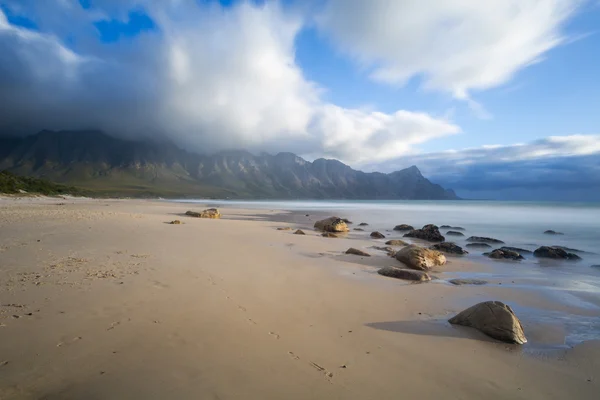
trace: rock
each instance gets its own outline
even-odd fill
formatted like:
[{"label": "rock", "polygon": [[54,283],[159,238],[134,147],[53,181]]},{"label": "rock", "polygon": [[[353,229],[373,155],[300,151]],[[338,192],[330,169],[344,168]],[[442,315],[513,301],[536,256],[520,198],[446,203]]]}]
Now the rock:
[{"label": "rock", "polygon": [[352,230],[357,231],[361,231],[361,232],[365,230],[361,228],[355,228]]},{"label": "rock", "polygon": [[374,249],[386,252],[388,256],[393,257],[395,256],[396,252],[393,248],[388,246],[384,247],[378,246],[373,246],[370,248],[374,248]]},{"label": "rock", "polygon": [[295,231],[294,234],[297,235],[305,235],[305,232],[299,229]]},{"label": "rock", "polygon": [[183,223],[179,220],[172,220],[174,221],[170,221],[169,224],[181,224]]},{"label": "rock", "polygon": [[581,250],[567,247],[563,246],[552,246],[552,247],[565,250],[565,251],[569,252],[582,253],[586,253],[586,252]]},{"label": "rock", "polygon": [[483,253],[490,258],[495,259],[505,259],[518,260],[522,260],[525,258],[519,254],[520,253],[514,251],[508,250],[507,250],[496,249],[491,252],[487,253]]},{"label": "rock", "polygon": [[415,281],[420,282],[430,281],[431,279],[427,272],[408,269],[404,269],[393,267],[385,267],[378,270],[378,274],[388,277],[390,277],[398,279]]},{"label": "rock", "polygon": [[591,268],[600,268],[600,264],[596,264],[598,265],[591,265]]},{"label": "rock", "polygon": [[466,228],[455,226],[443,225],[439,228],[442,229],[449,229],[457,231],[464,231],[465,229]]},{"label": "rock", "polygon": [[436,250],[444,253],[457,255],[461,255],[468,254],[468,251],[465,250],[461,247],[451,242],[442,242],[444,243],[440,243],[430,246],[429,249]]},{"label": "rock", "polygon": [[335,234],[331,232],[323,232],[321,236],[329,238],[337,238],[339,237]]},{"label": "rock", "polygon": [[537,249],[533,253],[535,257],[556,259],[579,260],[582,258],[573,253],[570,253],[563,249],[559,247],[552,246],[542,246]]},{"label": "rock", "polygon": [[398,231],[410,231],[414,230],[414,227],[410,225],[405,224],[401,224],[394,227],[393,230]]},{"label": "rock", "polygon": [[448,231],[447,230],[446,235],[453,236],[465,236],[462,232],[454,231]]},{"label": "rock", "polygon": [[386,245],[395,246],[407,246],[408,244],[408,243],[402,240],[395,239],[393,240],[389,240],[385,243]]},{"label": "rock", "polygon": [[507,251],[511,251],[519,253],[528,254],[532,254],[533,252],[529,250],[516,247],[504,246],[499,249],[500,250]]},{"label": "rock", "polygon": [[371,255],[361,250],[354,248],[350,248],[344,253],[347,254],[362,256],[369,257]]},{"label": "rock", "polygon": [[456,279],[452,279],[448,281],[450,283],[456,285],[483,285],[488,283],[487,281],[475,279],[462,279],[458,278]]},{"label": "rock", "polygon": [[553,235],[564,235],[564,233],[559,232],[552,230],[548,230],[544,231],[544,234]]},{"label": "rock", "polygon": [[499,301],[487,301],[475,305],[463,311],[449,320],[450,323],[474,328],[495,339],[509,343],[523,344],[527,342],[521,323],[510,307]]},{"label": "rock", "polygon": [[492,238],[486,237],[485,237],[472,236],[467,239],[467,241],[472,242],[489,243],[500,244],[504,244],[504,242],[500,240]]},{"label": "rock", "polygon": [[362,222],[358,225],[361,226],[367,226],[370,224],[363,222]]},{"label": "rock", "polygon": [[413,245],[409,245],[396,252],[395,257],[399,262],[401,262],[411,269],[427,271],[436,266],[444,265],[446,262],[445,256],[439,251],[428,249]]},{"label": "rock", "polygon": [[354,223],[346,218],[344,218],[341,220],[347,224],[352,224]]},{"label": "rock", "polygon": [[327,232],[345,232],[350,231],[346,224],[343,220],[339,218],[334,216],[315,222],[314,227],[317,229]]},{"label": "rock", "polygon": [[485,243],[470,243],[466,244],[466,247],[473,248],[491,248],[491,246],[489,244]]},{"label": "rock", "polygon": [[385,235],[377,231],[370,233],[370,237],[376,239],[381,239],[385,238]]},{"label": "rock", "polygon": [[186,215],[193,217],[200,218],[204,218],[217,219],[221,218],[221,215],[217,208],[211,208],[202,211],[200,213],[192,211],[188,211],[187,210]]},{"label": "rock", "polygon": [[413,230],[404,235],[404,237],[409,237],[416,238],[432,242],[445,242],[445,237],[441,235],[437,226],[432,224],[424,225],[422,229]]},{"label": "rock", "polygon": [[278,227],[277,230],[283,231],[287,231],[292,229],[289,227]]}]

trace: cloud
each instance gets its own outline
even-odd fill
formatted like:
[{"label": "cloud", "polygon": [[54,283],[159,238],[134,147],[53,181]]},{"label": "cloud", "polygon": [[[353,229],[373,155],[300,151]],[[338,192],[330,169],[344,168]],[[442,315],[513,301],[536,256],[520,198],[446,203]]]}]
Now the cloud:
[{"label": "cloud", "polygon": [[343,51],[356,57],[365,68],[371,71],[371,77],[377,81],[400,85],[415,77],[422,78],[424,89],[451,92],[455,98],[468,101],[469,106],[485,117],[487,112],[470,98],[470,92],[497,87],[507,82],[520,70],[541,60],[548,51],[567,40],[563,30],[565,23],[585,0],[496,0],[480,1],[450,0],[431,2],[419,0],[329,0],[317,20],[321,29],[331,35],[334,41]]},{"label": "cloud", "polygon": [[[391,158],[410,151],[413,146],[438,137],[458,133],[461,129],[449,121],[423,113],[403,110],[392,113],[348,109],[322,101],[320,85],[306,79],[295,60],[294,40],[306,22],[302,17],[273,2],[258,5],[244,2],[230,8],[188,0],[170,1],[135,0],[123,1],[110,0],[94,1],[92,9],[83,8],[77,0],[51,0],[40,2],[0,1],[8,11],[31,18],[38,29],[28,29],[10,23],[0,7],[0,100],[4,106],[0,113],[0,132],[32,132],[42,129],[79,129],[96,128],[124,136],[164,136],[191,150],[206,152],[243,147],[251,151],[292,151],[303,155],[332,156],[348,162]],[[97,27],[98,22],[115,20],[122,24],[128,24],[131,11],[146,13],[155,25],[152,29],[114,43],[102,43]]]},{"label": "cloud", "polygon": [[586,199],[600,201],[600,135],[570,135],[572,136],[550,137],[529,143],[504,146],[486,146],[475,148],[414,155],[382,163],[372,164],[366,169],[390,171],[416,164],[422,170],[423,174],[435,182],[454,189],[462,196],[476,198],[521,199],[550,200],[554,199],[577,200]]}]

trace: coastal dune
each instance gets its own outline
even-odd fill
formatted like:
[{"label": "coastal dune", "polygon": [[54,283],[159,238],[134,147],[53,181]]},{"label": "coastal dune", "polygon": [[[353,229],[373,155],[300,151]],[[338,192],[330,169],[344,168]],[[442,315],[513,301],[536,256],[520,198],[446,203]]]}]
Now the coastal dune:
[{"label": "coastal dune", "polygon": [[[305,224],[280,222],[280,212],[221,208],[222,219],[189,218],[184,215],[191,205],[153,201],[109,200],[0,199],[0,399],[186,399],[470,399],[594,399],[600,391],[600,343],[591,341],[572,348],[540,354],[526,351],[523,346],[500,343],[472,329],[449,325],[445,320],[479,301],[508,297],[524,304],[538,304],[544,301],[535,295],[518,297],[512,290],[489,286],[460,286],[436,283],[412,284],[378,275],[377,269],[398,262],[370,246],[382,243],[349,234],[335,239],[325,238],[311,228],[315,220],[307,217]],[[451,270],[483,270],[487,267],[454,259],[432,272],[432,276]],[[343,254],[350,246],[371,253],[370,257]],[[534,339],[557,333],[534,331]],[[307,235],[292,234],[300,227]],[[168,224],[178,218],[183,224]],[[276,230],[289,225],[293,230]]]}]

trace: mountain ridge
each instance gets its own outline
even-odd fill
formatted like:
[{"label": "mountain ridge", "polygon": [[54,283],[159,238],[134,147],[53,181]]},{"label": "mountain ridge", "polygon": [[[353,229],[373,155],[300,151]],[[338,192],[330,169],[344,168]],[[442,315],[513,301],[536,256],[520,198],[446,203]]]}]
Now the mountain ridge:
[{"label": "mountain ridge", "polygon": [[298,199],[437,199],[458,199],[455,193],[431,182],[424,177],[416,166],[387,174],[378,172],[367,173],[353,169],[340,161],[320,158],[310,162],[290,152],[253,154],[244,150],[230,150],[209,155],[190,152],[169,142],[138,141],[114,137],[97,130],[79,131],[54,131],[44,130],[34,135],[22,137],[0,136],[0,168],[16,173],[113,193],[123,193],[189,197],[193,196],[216,197]]}]

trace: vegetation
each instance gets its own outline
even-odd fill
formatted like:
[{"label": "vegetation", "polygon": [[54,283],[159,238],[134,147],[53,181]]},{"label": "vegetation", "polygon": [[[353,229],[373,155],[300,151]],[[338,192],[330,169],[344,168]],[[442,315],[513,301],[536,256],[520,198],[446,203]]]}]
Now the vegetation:
[{"label": "vegetation", "polygon": [[84,191],[75,187],[58,184],[42,179],[19,176],[7,171],[0,171],[0,193],[9,194],[18,194],[22,193],[48,195],[64,195],[68,194],[73,195],[84,195]]}]

